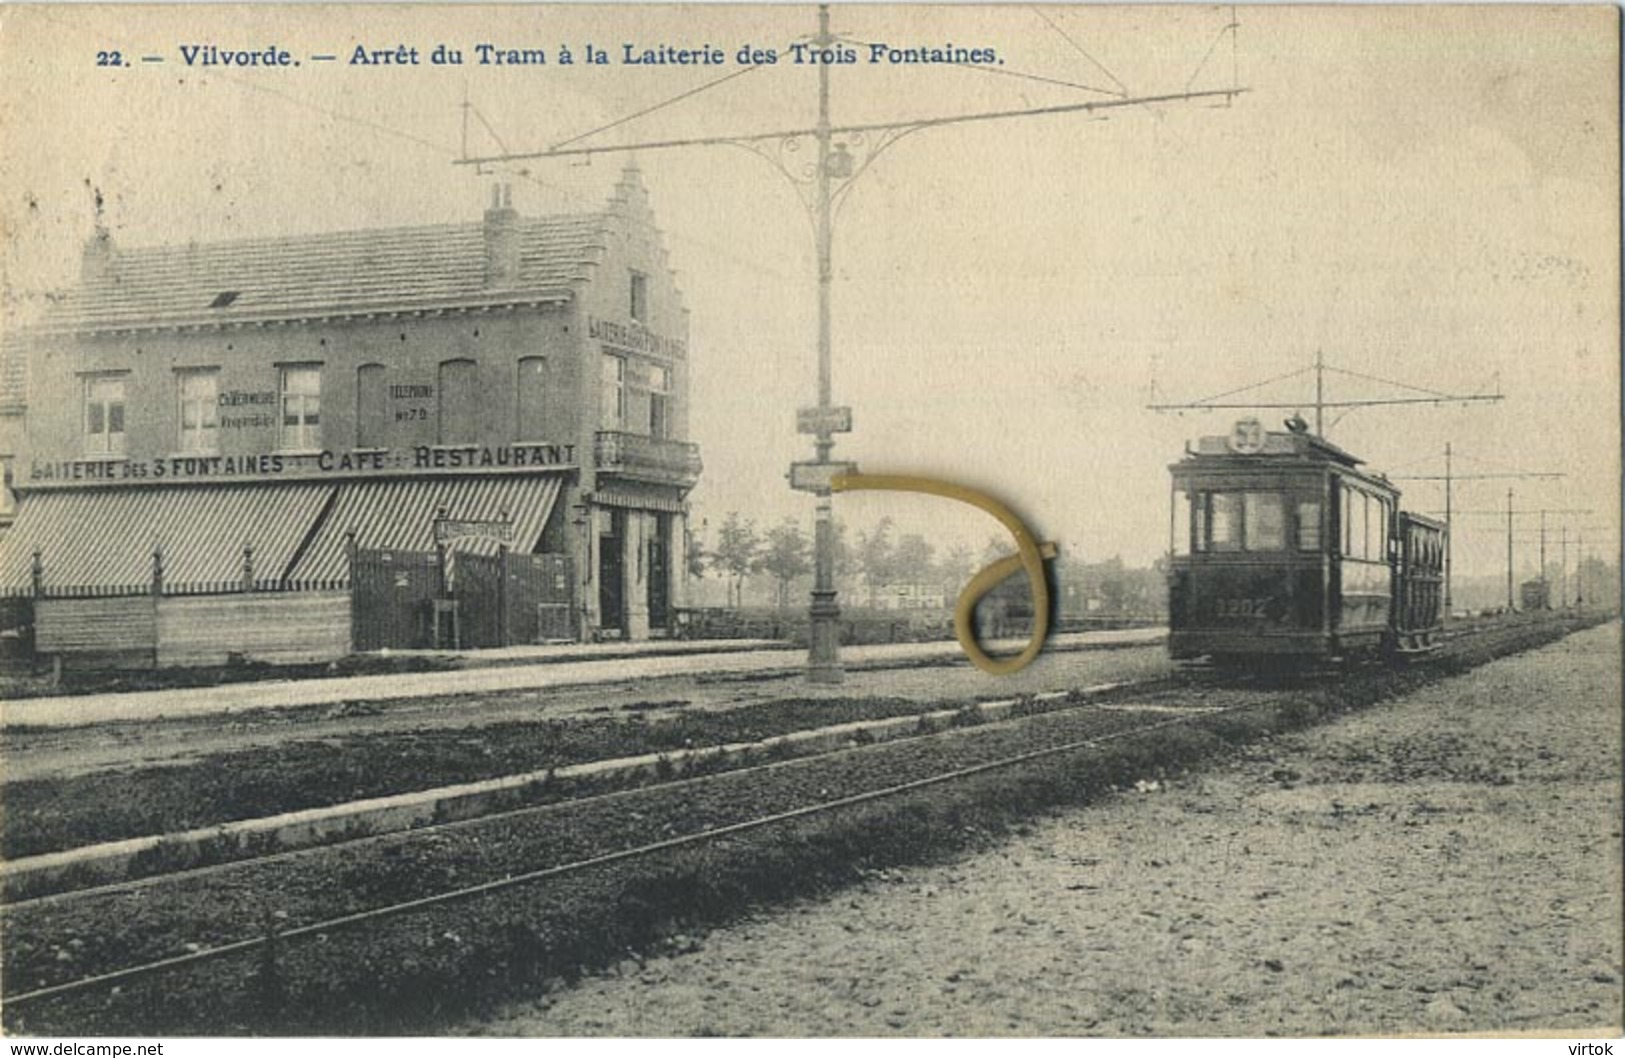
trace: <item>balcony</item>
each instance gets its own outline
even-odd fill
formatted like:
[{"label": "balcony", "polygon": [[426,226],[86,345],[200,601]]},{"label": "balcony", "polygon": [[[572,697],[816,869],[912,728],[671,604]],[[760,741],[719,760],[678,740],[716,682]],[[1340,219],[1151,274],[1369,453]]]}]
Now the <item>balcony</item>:
[{"label": "balcony", "polygon": [[619,431],[598,431],[595,436],[595,461],[598,472],[638,481],[689,488],[696,483],[702,467],[698,444],[660,439]]}]

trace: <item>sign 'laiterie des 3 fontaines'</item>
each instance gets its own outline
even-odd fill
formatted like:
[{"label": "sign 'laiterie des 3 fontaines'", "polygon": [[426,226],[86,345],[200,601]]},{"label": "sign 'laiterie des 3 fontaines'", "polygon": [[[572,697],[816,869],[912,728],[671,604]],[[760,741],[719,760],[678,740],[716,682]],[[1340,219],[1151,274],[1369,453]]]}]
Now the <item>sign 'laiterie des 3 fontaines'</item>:
[{"label": "sign 'laiterie des 3 fontaines'", "polygon": [[377,450],[324,450],[305,453],[276,452],[232,455],[186,454],[139,460],[86,459],[65,461],[35,461],[30,464],[28,479],[32,483],[240,478],[342,474],[353,474],[573,466],[576,462],[575,444],[521,444],[502,446],[419,446],[403,451]]}]

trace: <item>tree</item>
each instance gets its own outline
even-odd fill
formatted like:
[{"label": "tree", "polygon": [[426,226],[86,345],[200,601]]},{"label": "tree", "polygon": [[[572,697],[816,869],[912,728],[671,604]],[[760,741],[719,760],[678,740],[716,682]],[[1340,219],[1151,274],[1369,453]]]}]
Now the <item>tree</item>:
[{"label": "tree", "polygon": [[873,608],[876,604],[878,589],[891,578],[893,547],[890,535],[893,524],[891,517],[883,517],[872,531],[859,533],[856,551],[857,562],[868,586],[869,604]]},{"label": "tree", "polygon": [[974,556],[970,548],[962,543],[956,543],[942,558],[938,567],[938,576],[946,599],[955,599],[977,570]]},{"label": "tree", "polygon": [[760,568],[774,577],[777,582],[778,604],[781,611],[788,608],[790,586],[795,579],[811,572],[811,548],[809,539],[798,524],[788,517],[784,522],[770,530],[759,563]]},{"label": "tree", "polygon": [[892,555],[892,577],[897,581],[912,583],[923,583],[931,581],[935,548],[918,533],[911,533],[903,536],[898,540]]},{"label": "tree", "polygon": [[847,525],[838,519],[832,519],[831,528],[833,543],[833,571],[836,578],[843,578],[851,576],[855,570],[856,561],[852,547],[847,538]]},{"label": "tree", "polygon": [[686,565],[688,576],[697,579],[703,577],[712,557],[710,552],[705,548],[702,535],[703,525],[701,530],[689,527],[686,552]]},{"label": "tree", "polygon": [[737,512],[729,512],[719,530],[717,544],[710,558],[712,567],[730,578],[730,604],[736,608],[742,605],[743,578],[756,568],[761,547],[761,539],[752,520],[741,520]]},{"label": "tree", "polygon": [[994,562],[1019,552],[1013,539],[1007,535],[993,534],[988,539],[982,551],[980,561],[980,568],[984,568]]}]

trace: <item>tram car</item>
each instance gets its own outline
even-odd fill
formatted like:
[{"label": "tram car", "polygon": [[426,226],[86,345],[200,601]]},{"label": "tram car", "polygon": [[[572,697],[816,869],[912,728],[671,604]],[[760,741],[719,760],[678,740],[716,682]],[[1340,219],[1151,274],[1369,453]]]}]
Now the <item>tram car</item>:
[{"label": "tram car", "polygon": [[1520,600],[1521,608],[1526,611],[1545,610],[1551,609],[1550,600],[1550,587],[1548,582],[1539,578],[1523,582],[1520,586]]},{"label": "tram car", "polygon": [[1441,522],[1399,510],[1400,493],[1386,478],[1363,469],[1361,460],[1309,431],[1303,420],[1293,417],[1286,432],[1269,432],[1255,419],[1240,421],[1228,436],[1204,437],[1172,466],[1169,649],[1173,659],[1272,663],[1342,659],[1361,655],[1412,656],[1436,649],[1440,641],[1445,528]]}]

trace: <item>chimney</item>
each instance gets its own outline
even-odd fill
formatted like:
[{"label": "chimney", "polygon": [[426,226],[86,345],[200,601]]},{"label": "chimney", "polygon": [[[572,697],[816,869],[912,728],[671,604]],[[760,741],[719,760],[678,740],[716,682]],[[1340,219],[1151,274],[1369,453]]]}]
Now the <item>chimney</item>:
[{"label": "chimney", "polygon": [[82,283],[88,284],[106,280],[112,277],[115,249],[110,233],[106,227],[98,221],[93,234],[87,241],[82,251],[80,277]]},{"label": "chimney", "polygon": [[493,186],[491,202],[484,215],[484,273],[485,285],[490,288],[510,287],[518,282],[520,268],[520,237],[517,212],[512,208],[511,185],[505,183]]}]

